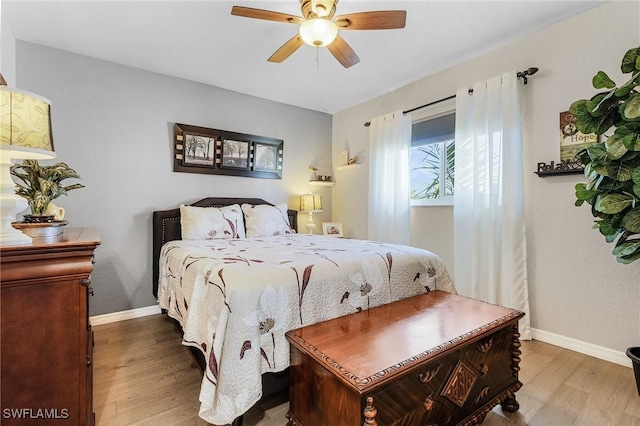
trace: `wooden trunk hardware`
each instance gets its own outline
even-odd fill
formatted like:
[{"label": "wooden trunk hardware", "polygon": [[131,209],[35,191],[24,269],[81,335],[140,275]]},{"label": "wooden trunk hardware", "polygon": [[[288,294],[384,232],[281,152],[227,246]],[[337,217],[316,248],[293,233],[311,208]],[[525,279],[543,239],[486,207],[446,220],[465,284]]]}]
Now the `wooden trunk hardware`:
[{"label": "wooden trunk hardware", "polygon": [[517,324],[523,313],[518,311],[439,291],[432,292],[288,332],[286,336],[291,344],[291,365],[290,409],[287,416],[291,425],[381,426],[470,425],[481,423],[489,411],[498,403],[509,413],[519,409],[514,393],[523,385],[518,379],[521,352]]},{"label": "wooden trunk hardware", "polygon": [[1,425],[95,425],[92,400],[92,374],[93,334],[89,321],[89,299],[94,250],[101,243],[95,228],[70,228],[65,230],[59,242],[43,244],[36,241],[29,245],[0,247],[0,296],[1,358],[0,375],[2,379],[0,421]]}]

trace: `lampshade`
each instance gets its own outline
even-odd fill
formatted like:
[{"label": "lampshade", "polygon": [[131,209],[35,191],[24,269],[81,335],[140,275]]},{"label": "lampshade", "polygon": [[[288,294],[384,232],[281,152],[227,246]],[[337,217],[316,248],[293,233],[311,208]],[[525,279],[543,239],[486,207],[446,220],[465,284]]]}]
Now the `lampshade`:
[{"label": "lampshade", "polygon": [[0,245],[31,244],[31,239],[21,232],[10,225],[16,214],[27,208],[27,201],[15,194],[15,185],[10,175],[11,159],[46,159],[55,158],[51,131],[50,102],[45,98],[23,91],[5,86],[0,86]]},{"label": "lampshade", "polygon": [[334,41],[337,35],[338,29],[334,22],[324,18],[313,18],[303,22],[299,28],[299,33],[303,41],[309,45],[316,47],[322,47],[327,45]]},{"label": "lampshade", "polygon": [[300,212],[322,212],[322,200],[320,194],[305,194],[300,196]]},{"label": "lampshade", "polygon": [[55,158],[51,129],[50,106],[50,101],[38,95],[5,86],[0,86],[0,149],[4,151],[11,151],[11,159],[46,159]]}]

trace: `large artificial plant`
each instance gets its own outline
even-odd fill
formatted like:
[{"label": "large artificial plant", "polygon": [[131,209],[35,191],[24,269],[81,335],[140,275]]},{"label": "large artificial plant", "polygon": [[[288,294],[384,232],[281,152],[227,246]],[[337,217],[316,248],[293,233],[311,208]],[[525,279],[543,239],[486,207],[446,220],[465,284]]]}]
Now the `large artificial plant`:
[{"label": "large artificial plant", "polygon": [[40,165],[37,160],[24,160],[21,164],[12,165],[10,170],[11,174],[17,178],[16,185],[16,194],[26,199],[28,202],[32,215],[37,216],[41,216],[46,214],[47,208],[52,200],[64,195],[69,191],[75,189],[83,188],[85,186],[79,183],[63,186],[61,182],[66,179],[71,178],[80,178],[76,171],[70,168],[66,163],[60,162],[53,165]]},{"label": "large artificial plant", "polygon": [[578,154],[580,162],[584,165],[587,182],[576,184],[576,205],[581,206],[585,201],[591,205],[591,212],[596,219],[595,226],[609,243],[615,242],[613,253],[620,263],[627,264],[640,259],[640,93],[638,89],[640,82],[640,46],[629,50],[624,56],[621,66],[622,73],[630,75],[630,79],[619,88],[604,71],[599,71],[592,80],[594,89],[605,89],[588,100],[578,100],[571,105],[570,111],[575,117],[578,130],[585,134],[594,133],[602,136],[601,141],[587,148]]}]

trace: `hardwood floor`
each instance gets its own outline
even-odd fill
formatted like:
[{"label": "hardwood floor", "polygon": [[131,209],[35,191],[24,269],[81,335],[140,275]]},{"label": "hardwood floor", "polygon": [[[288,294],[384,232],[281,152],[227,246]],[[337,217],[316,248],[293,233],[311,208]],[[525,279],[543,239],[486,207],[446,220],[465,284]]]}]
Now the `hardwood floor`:
[{"label": "hardwood floor", "polygon": [[[207,425],[198,415],[198,395],[202,376],[199,369],[168,318],[161,314],[95,327],[94,370],[94,409],[98,426],[118,425]],[[631,369],[537,341],[524,341],[520,377],[525,386],[516,394],[521,410],[512,414],[503,414],[499,407],[490,412],[483,425],[488,426],[512,425],[640,426],[640,400]],[[288,407],[286,403],[267,410],[255,406],[245,417],[244,426],[282,426],[286,424],[285,415]]]}]

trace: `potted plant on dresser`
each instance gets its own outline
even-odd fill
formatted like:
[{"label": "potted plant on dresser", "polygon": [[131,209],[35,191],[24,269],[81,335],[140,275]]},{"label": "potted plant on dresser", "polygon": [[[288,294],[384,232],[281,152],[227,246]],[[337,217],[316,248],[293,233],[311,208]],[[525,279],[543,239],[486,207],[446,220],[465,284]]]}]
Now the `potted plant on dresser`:
[{"label": "potted plant on dresser", "polygon": [[42,165],[36,160],[24,160],[21,164],[11,166],[10,173],[16,178],[16,194],[26,199],[32,213],[23,216],[23,222],[15,222],[11,224],[16,228],[20,229],[26,234],[34,238],[55,236],[61,233],[62,227],[68,223],[62,220],[64,216],[64,210],[54,205],[51,201],[65,194],[71,190],[85,187],[80,183],[64,186],[61,181],[71,178],[81,178],[78,174],[65,163],[61,162],[51,165]]},{"label": "potted plant on dresser", "polygon": [[[638,89],[640,85],[640,46],[629,50],[623,57],[621,67],[622,73],[631,75],[629,80],[619,87],[601,70],[593,78],[592,83],[595,89],[602,90],[588,100],[584,99],[576,101],[571,105],[570,112],[575,116],[578,130],[586,134],[593,133],[604,135],[600,142],[589,147],[578,154],[580,161],[584,166],[587,183],[576,184],[576,205],[580,206],[586,201],[591,207],[591,212],[596,219],[594,228],[598,229],[609,243],[615,242],[613,253],[619,263],[629,264],[640,260],[640,93]],[[640,347],[629,347],[626,353],[632,361],[639,395],[640,395]]]}]

